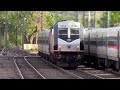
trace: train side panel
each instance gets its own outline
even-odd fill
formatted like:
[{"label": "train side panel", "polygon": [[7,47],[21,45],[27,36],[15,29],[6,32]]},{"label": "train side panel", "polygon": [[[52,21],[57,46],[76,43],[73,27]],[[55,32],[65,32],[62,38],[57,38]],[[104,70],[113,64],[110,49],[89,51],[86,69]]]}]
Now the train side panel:
[{"label": "train side panel", "polygon": [[[88,33],[93,36],[88,37],[90,36],[87,34],[85,34],[85,47],[89,47],[85,49],[85,56],[87,55],[86,53],[88,53],[88,57],[90,57],[89,59],[89,60],[88,60],[90,66],[91,62],[92,61],[89,61],[90,59],[94,59],[90,56],[94,57],[92,56],[95,56],[94,65],[99,66],[103,65],[101,66],[105,68],[106,67],[107,67],[111,68],[115,70],[119,70],[120,68],[120,64],[119,66],[120,60],[120,47],[119,49],[120,45],[120,27],[113,27],[109,28],[102,28],[97,30],[98,29],[95,29],[87,31],[87,33]],[[90,44],[91,43],[95,43],[95,38],[96,40],[96,47]],[[90,42],[86,43],[87,39],[89,41],[90,38]],[[95,36],[94,38],[95,33],[96,30],[96,38]],[[89,36],[86,36],[87,35]]]}]

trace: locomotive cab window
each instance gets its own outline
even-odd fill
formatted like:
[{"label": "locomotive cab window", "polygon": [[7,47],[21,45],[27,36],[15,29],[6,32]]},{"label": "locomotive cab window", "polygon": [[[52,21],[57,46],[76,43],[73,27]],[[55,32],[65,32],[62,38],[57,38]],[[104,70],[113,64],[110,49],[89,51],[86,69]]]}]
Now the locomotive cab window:
[{"label": "locomotive cab window", "polygon": [[117,41],[108,41],[108,46],[117,46]]},{"label": "locomotive cab window", "polygon": [[79,28],[71,28],[70,31],[71,36],[70,34],[70,36],[72,40],[72,41],[78,39],[79,37]]},{"label": "locomotive cab window", "polygon": [[64,29],[60,28],[59,29],[59,38],[60,38],[66,41],[68,36],[68,28],[62,28]]},{"label": "locomotive cab window", "polygon": [[71,33],[72,34],[79,34],[79,28],[72,28],[70,29]]},{"label": "locomotive cab window", "polygon": [[66,35],[68,33],[67,28],[65,29],[59,29],[59,35]]}]

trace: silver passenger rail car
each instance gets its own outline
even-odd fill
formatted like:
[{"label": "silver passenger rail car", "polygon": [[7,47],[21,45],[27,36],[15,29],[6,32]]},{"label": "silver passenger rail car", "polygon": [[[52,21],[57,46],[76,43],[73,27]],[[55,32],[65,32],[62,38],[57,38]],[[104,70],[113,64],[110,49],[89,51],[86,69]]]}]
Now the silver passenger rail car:
[{"label": "silver passenger rail car", "polygon": [[84,57],[84,61],[89,65],[93,64],[96,67],[108,68],[112,68],[114,70],[118,70],[116,71],[120,70],[120,27],[113,27],[109,28],[103,28],[88,30],[85,35],[84,44],[85,49],[84,50],[85,52]]}]

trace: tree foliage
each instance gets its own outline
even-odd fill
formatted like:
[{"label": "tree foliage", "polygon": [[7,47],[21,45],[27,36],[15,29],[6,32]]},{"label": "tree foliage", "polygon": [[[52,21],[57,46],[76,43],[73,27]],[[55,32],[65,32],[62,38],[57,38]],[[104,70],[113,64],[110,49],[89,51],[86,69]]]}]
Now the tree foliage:
[{"label": "tree foliage", "polygon": [[56,23],[56,19],[55,18],[51,12],[46,11],[44,14],[44,28],[49,28],[55,24]]},{"label": "tree foliage", "polygon": [[[24,33],[24,37],[25,43],[33,43],[34,38],[37,32],[41,30],[41,26],[40,19],[41,21],[40,11],[8,11],[8,38],[7,43],[8,41],[8,46],[16,47],[16,46],[20,47],[21,45],[22,35],[21,37],[22,29],[22,19],[23,15],[25,19],[24,23],[25,21]],[[74,11],[43,11],[43,27],[46,28],[50,28],[52,26],[57,22],[63,20],[75,20],[75,18]],[[4,36],[5,24],[5,20],[4,15],[5,17],[5,11],[0,11],[0,26],[1,32],[0,30],[1,35],[0,33],[0,38],[3,38],[0,40],[2,47],[4,44]]]},{"label": "tree foliage", "polygon": [[[112,25],[120,23],[120,11],[110,11],[110,25]],[[107,24],[107,12],[105,12],[103,18],[100,18],[103,20],[105,27]]]}]

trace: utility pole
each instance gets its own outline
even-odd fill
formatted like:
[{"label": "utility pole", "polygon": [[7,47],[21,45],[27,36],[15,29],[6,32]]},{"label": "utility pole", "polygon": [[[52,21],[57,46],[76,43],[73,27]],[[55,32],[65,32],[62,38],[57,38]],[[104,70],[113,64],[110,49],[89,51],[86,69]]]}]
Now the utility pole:
[{"label": "utility pole", "polygon": [[102,18],[104,15],[104,11],[100,11],[100,27],[103,28],[103,23]]},{"label": "utility pole", "polygon": [[75,19],[77,23],[79,20],[79,11],[75,11]]},{"label": "utility pole", "polygon": [[35,28],[37,32],[36,33],[36,46],[38,43],[37,44],[38,39],[38,34],[37,25]]},{"label": "utility pole", "polygon": [[18,12],[17,10],[16,22],[16,47],[18,47],[17,39],[18,29]]},{"label": "utility pole", "polygon": [[90,22],[91,18],[90,11],[88,11],[88,30],[90,27]]},{"label": "utility pole", "polygon": [[110,11],[106,12],[108,13],[107,16],[108,14],[107,19],[107,27],[110,27]]},{"label": "utility pole", "polygon": [[22,50],[24,50],[24,12],[22,12]]},{"label": "utility pole", "polygon": [[[43,11],[41,11],[41,21],[40,19],[41,23],[41,32],[43,29]],[[42,46],[42,52],[43,50],[43,44]],[[43,38],[42,37],[42,39],[43,39]],[[42,41],[43,43],[43,40]]]},{"label": "utility pole", "polygon": [[43,29],[43,11],[41,11],[41,21],[40,19],[41,23],[41,32]]},{"label": "utility pole", "polygon": [[94,29],[96,26],[96,11],[94,11]]},{"label": "utility pole", "polygon": [[2,41],[1,43],[2,37],[2,33],[1,35],[2,31],[1,32],[2,29],[0,24],[0,52],[2,48],[2,43],[1,45]]},{"label": "utility pole", "polygon": [[83,11],[83,25],[85,28],[85,11]]},{"label": "utility pole", "polygon": [[8,11],[5,11],[5,23],[4,36],[4,41],[5,51],[5,55],[7,55],[7,38],[8,26],[7,15],[8,17]]}]

